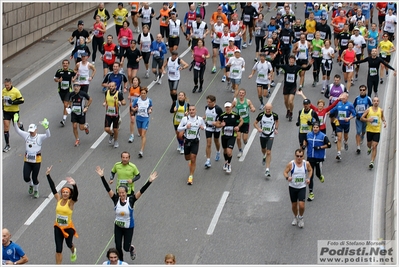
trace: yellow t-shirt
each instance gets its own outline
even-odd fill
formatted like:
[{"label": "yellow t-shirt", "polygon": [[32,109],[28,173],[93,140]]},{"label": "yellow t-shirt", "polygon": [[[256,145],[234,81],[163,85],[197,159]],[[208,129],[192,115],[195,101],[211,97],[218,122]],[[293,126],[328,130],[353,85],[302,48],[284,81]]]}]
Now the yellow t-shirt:
[{"label": "yellow t-shirt", "polygon": [[118,8],[114,10],[113,14],[115,25],[123,26],[123,22],[126,20],[128,13],[127,9],[124,8],[120,9]]},{"label": "yellow t-shirt", "polygon": [[387,40],[388,41],[381,41],[378,46],[379,49],[382,56],[383,58],[384,56],[385,55],[389,55],[391,54],[391,50],[394,46],[391,41]]},{"label": "yellow t-shirt", "polygon": [[3,88],[2,93],[3,110],[7,112],[18,112],[19,110],[19,105],[17,104],[10,104],[7,102],[9,98],[10,99],[13,101],[17,99],[21,99],[23,102],[24,100],[22,96],[22,95],[18,89],[14,87],[12,87],[11,90],[7,90],[6,88]]}]

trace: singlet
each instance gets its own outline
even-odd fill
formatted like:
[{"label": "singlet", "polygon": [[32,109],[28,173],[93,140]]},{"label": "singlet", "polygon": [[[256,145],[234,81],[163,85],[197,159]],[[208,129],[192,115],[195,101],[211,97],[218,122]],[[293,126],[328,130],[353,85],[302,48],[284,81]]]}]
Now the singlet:
[{"label": "singlet", "polygon": [[397,20],[396,15],[389,16],[391,15],[387,14],[386,13],[385,20],[384,28],[383,30],[390,33],[394,33],[395,31],[395,25],[397,22]]},{"label": "singlet", "polygon": [[220,52],[223,52],[224,48],[228,46],[229,44],[230,33],[229,32],[226,36],[223,32],[219,40],[220,44],[219,48]]},{"label": "singlet", "polygon": [[242,30],[239,30],[243,27],[242,26],[240,22],[241,21],[237,21],[235,24],[232,20],[230,23],[230,31],[231,33],[235,33],[235,40],[237,41],[241,40],[241,37],[237,34]]},{"label": "singlet", "polygon": [[119,97],[119,93],[116,89],[114,96],[113,94],[112,96],[110,90],[108,90],[107,89],[105,98],[106,106],[106,115],[108,116],[115,117],[120,115],[119,112],[119,103],[118,105]]},{"label": "singlet", "polygon": [[161,7],[160,14],[160,26],[163,27],[168,27],[167,19],[169,16],[169,9],[165,10],[162,8]]},{"label": "singlet", "polygon": [[308,43],[306,40],[304,44],[300,42],[299,41],[297,56],[296,54],[297,59],[302,59],[307,60],[308,58]]},{"label": "singlet", "polygon": [[173,120],[174,125],[179,125],[180,122],[185,115],[185,113],[187,110],[187,103],[185,100],[184,103],[185,104],[181,105],[179,104],[179,100],[176,100],[176,112],[174,113]]},{"label": "singlet", "polygon": [[180,65],[180,58],[176,58],[173,62],[172,57],[169,57],[167,63],[168,79],[172,81],[176,81],[180,80],[180,69],[179,71]]},{"label": "singlet", "polygon": [[367,132],[378,133],[380,133],[381,123],[382,114],[381,109],[379,106],[376,112],[375,110],[374,112],[373,107],[370,107],[367,116],[367,118],[373,118],[373,121],[371,122],[367,122],[366,129]]},{"label": "singlet", "polygon": [[[207,105],[205,108],[205,115],[206,129],[204,130],[211,132],[220,132],[221,130],[221,128],[215,128],[217,127],[213,126],[213,122],[215,122],[218,116],[218,114],[217,110],[222,109],[218,106],[216,104],[213,108],[209,108]],[[222,111],[220,114],[223,113]]]},{"label": "singlet", "polygon": [[332,104],[340,95],[346,91],[345,88],[346,87],[342,84],[341,84],[337,86],[333,83],[329,85],[329,95],[332,96],[332,97],[329,104]]},{"label": "singlet", "polygon": [[176,19],[176,21],[173,21],[172,19],[170,20],[169,21],[169,33],[170,37],[176,38],[174,37],[179,37],[180,32],[180,28],[181,22],[179,19]]},{"label": "singlet", "polygon": [[[213,25],[214,32],[213,37],[213,43],[218,44],[220,44],[220,39],[217,34],[219,32],[223,34],[221,35],[224,35],[223,31],[224,25],[222,22],[221,25],[218,25],[217,23]],[[228,43],[227,44],[228,46]]]},{"label": "singlet", "polygon": [[196,39],[200,39],[204,37],[203,36],[205,32],[206,23],[203,21],[198,25],[196,21],[193,21],[192,24],[192,37]]},{"label": "singlet", "polygon": [[89,71],[89,67],[88,69],[90,63],[88,62],[87,61],[85,66],[82,61],[79,63],[78,74],[79,74],[78,79],[80,85],[88,85],[90,83],[89,80],[90,75]]},{"label": "singlet", "polygon": [[103,61],[108,65],[112,65],[115,61],[116,55],[111,52],[114,51],[116,46],[116,44],[112,43],[113,44],[104,43],[103,47],[104,49]]},{"label": "singlet", "polygon": [[302,162],[302,166],[300,167],[296,164],[294,160],[291,161],[292,165],[291,174],[292,179],[289,183],[289,186],[293,188],[299,189],[307,187],[306,186],[306,178],[307,180],[306,174],[307,176],[306,162],[304,159]]},{"label": "singlet", "polygon": [[94,31],[93,29],[93,35],[94,33],[95,37],[100,38],[104,36],[104,33],[98,29],[102,29],[101,24],[102,23],[94,23],[93,27]]},{"label": "singlet", "polygon": [[148,112],[149,108],[152,107],[152,100],[149,98],[147,97],[144,101],[141,97],[137,97],[139,98],[135,99],[132,105],[135,106],[139,107],[138,108],[136,116],[144,117],[148,117],[147,118],[151,115]]},{"label": "singlet", "polygon": [[129,198],[131,197],[127,197],[126,203],[122,206],[120,198],[119,198],[117,203],[114,208],[116,217],[114,221],[115,225],[121,228],[134,228],[134,212],[133,208],[130,207],[129,202]]},{"label": "singlet", "polygon": [[142,19],[142,23],[147,24],[151,22],[152,7],[150,7],[147,9],[144,8],[144,6],[141,10]]},{"label": "singlet", "polygon": [[25,162],[34,163],[41,163],[42,159],[41,154],[41,149],[42,143],[45,138],[48,136],[41,134],[42,135],[36,134],[33,138],[29,133],[25,139],[25,148],[26,152],[25,153],[24,160]]},{"label": "singlet", "polygon": [[228,62],[229,63],[231,64],[230,69],[230,78],[233,79],[241,79],[243,67],[245,67],[245,62],[243,58],[241,57],[238,58],[234,56],[235,57],[231,57]]},{"label": "singlet", "polygon": [[368,49],[370,50],[374,48],[377,48],[378,40],[378,36],[379,34],[377,30],[375,31],[370,30],[368,33],[368,38],[372,38],[372,40],[368,40]]},{"label": "singlet", "polygon": [[54,226],[57,226],[62,232],[65,238],[69,237],[69,234],[64,230],[67,229],[73,229],[75,230],[74,237],[78,237],[77,231],[75,229],[72,219],[73,210],[70,209],[69,204],[70,199],[69,198],[64,206],[61,205],[62,198],[57,202],[56,211],[56,217],[55,221]]},{"label": "singlet", "polygon": [[[355,51],[353,48],[352,51],[349,51],[348,49],[344,50],[346,51],[343,58],[346,61],[348,61],[353,63],[355,61],[356,55]],[[349,72],[350,72],[351,69],[353,72],[353,65],[350,66],[346,66],[345,62],[344,64],[346,67],[346,71]]]},{"label": "singlet", "polygon": [[237,111],[237,112],[240,116],[243,119],[244,123],[249,123],[250,119],[249,114],[249,107],[248,102],[246,98],[244,98],[244,102],[242,103],[241,103],[239,98],[238,100],[237,98],[235,107]]},{"label": "singlet", "polygon": [[223,52],[224,52],[225,59],[225,63],[227,64],[230,58],[234,56],[234,51],[238,49],[234,44],[233,48],[232,48],[229,46],[225,47]]},{"label": "singlet", "polygon": [[187,11],[187,22],[186,20],[187,29],[191,29],[192,25],[192,24],[196,19],[196,14],[195,10],[194,12],[189,11],[188,13]]},{"label": "singlet", "polygon": [[101,22],[103,22],[106,27],[107,23],[107,17],[105,12],[105,8],[101,11],[99,8],[97,11],[97,15],[101,16],[100,17]]},{"label": "singlet", "polygon": [[[184,134],[184,138],[189,140],[200,139],[199,130],[200,130],[200,126],[203,125],[205,126],[205,124],[202,118],[202,117],[197,116],[193,117],[189,116],[185,116],[186,120],[184,125],[187,125],[189,122],[191,125],[190,129],[186,129]],[[183,117],[182,121],[184,119]]]},{"label": "singlet", "polygon": [[256,120],[257,121],[259,121],[260,126],[262,130],[262,132],[258,135],[261,137],[268,137],[273,138],[274,136],[275,124],[278,119],[278,115],[276,113],[272,112],[272,113],[268,115],[264,112],[261,112],[258,116]]},{"label": "singlet", "polygon": [[308,125],[308,121],[312,122],[313,119],[312,114],[312,109],[310,109],[306,114],[304,109],[305,108],[303,108],[300,115],[300,124],[299,133],[307,133],[311,131],[311,127],[313,126]]},{"label": "singlet", "polygon": [[141,52],[151,52],[151,37],[149,32],[146,37],[143,32],[142,34],[141,32],[140,36]]},{"label": "singlet", "polygon": [[135,100],[134,99],[140,96],[140,91],[141,87],[139,86],[135,87],[132,85],[129,90],[129,95],[130,101],[131,103]]}]

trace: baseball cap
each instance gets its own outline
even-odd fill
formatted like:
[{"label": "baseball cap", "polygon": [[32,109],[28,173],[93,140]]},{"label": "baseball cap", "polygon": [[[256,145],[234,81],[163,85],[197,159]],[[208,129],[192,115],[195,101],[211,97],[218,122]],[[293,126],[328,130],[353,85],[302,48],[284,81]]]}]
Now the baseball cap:
[{"label": "baseball cap", "polygon": [[88,53],[86,52],[82,52],[84,53],[81,53],[82,58],[84,56],[88,56]]},{"label": "baseball cap", "polygon": [[323,16],[322,15],[321,20],[326,20],[326,18],[327,17]]},{"label": "baseball cap", "polygon": [[230,37],[229,40],[230,41],[235,41],[234,37]]},{"label": "baseball cap", "polygon": [[35,131],[37,128],[38,127],[34,124],[30,124],[28,130],[28,132],[35,132]]},{"label": "baseball cap", "polygon": [[225,102],[224,107],[231,107],[232,105],[232,103],[230,102]]},{"label": "baseball cap", "polygon": [[272,16],[271,19],[275,20],[277,18],[274,16]]},{"label": "baseball cap", "polygon": [[235,53],[236,52],[240,52],[240,53],[242,52],[238,49],[237,49],[233,52]]},{"label": "baseball cap", "polygon": [[342,3],[338,3],[337,7],[338,5],[338,7],[342,7]]},{"label": "baseball cap", "polygon": [[80,25],[84,25],[84,21],[83,20],[79,20],[78,23],[78,27]]},{"label": "baseball cap", "polygon": [[311,104],[311,101],[308,99],[304,99],[303,102],[304,105]]},{"label": "baseball cap", "polygon": [[354,27],[353,31],[354,30],[355,32],[355,30],[359,31],[360,29],[358,27]]},{"label": "baseball cap", "polygon": [[314,6],[319,6],[319,4],[317,3],[315,3]]}]

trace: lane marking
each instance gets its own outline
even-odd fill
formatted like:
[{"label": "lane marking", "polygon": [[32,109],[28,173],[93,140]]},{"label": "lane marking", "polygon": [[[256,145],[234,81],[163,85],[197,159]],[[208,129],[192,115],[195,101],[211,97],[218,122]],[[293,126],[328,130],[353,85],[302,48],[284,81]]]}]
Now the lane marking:
[{"label": "lane marking", "polygon": [[[239,159],[239,162],[243,162],[244,161],[247,154],[254,139],[258,131],[256,130],[258,129],[253,129],[247,143],[244,148],[242,155]],[[267,102],[267,104],[272,103],[278,92],[281,86],[281,83],[278,83],[273,91],[272,95],[270,97]]]},{"label": "lane marking", "polygon": [[222,212],[224,206],[229,195],[229,191],[225,191],[222,196],[220,200],[214,215],[210,224],[207,231],[207,235],[212,235],[215,229],[217,223]]},{"label": "lane marking", "polygon": [[[48,204],[54,197],[53,193],[50,193],[49,195],[43,202],[32,214],[27,220],[27,221],[23,224],[29,226],[40,214]],[[57,192],[65,185],[67,181],[66,180],[62,180],[57,186],[56,188]]]}]

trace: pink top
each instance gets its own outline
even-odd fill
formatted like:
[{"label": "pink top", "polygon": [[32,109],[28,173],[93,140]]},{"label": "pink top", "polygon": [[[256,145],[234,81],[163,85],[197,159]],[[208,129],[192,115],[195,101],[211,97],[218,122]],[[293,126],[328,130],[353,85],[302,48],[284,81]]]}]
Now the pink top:
[{"label": "pink top", "polygon": [[205,58],[202,58],[202,54],[203,55],[207,56],[209,53],[208,49],[205,47],[200,48],[197,46],[195,46],[193,50],[194,60],[196,62],[197,62],[201,63],[205,61]]},{"label": "pink top", "polygon": [[125,28],[127,29],[122,28],[119,30],[118,39],[121,47],[130,47],[130,43],[132,39],[133,41],[133,34],[130,28]]}]

